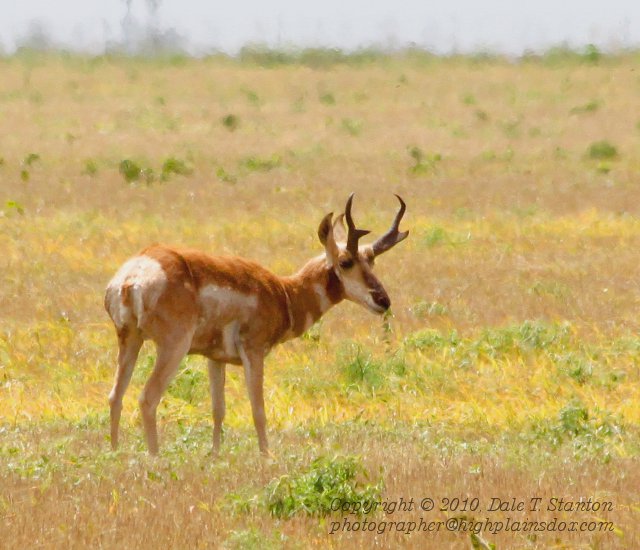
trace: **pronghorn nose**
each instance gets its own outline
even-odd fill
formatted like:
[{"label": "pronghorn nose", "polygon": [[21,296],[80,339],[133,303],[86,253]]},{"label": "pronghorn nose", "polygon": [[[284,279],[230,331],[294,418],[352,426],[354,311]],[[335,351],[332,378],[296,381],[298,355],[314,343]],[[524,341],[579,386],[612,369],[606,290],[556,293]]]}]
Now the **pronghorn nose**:
[{"label": "pronghorn nose", "polygon": [[389,309],[391,304],[390,299],[385,292],[374,291],[372,293],[372,297],[374,301],[377,305],[381,307],[385,310]]}]

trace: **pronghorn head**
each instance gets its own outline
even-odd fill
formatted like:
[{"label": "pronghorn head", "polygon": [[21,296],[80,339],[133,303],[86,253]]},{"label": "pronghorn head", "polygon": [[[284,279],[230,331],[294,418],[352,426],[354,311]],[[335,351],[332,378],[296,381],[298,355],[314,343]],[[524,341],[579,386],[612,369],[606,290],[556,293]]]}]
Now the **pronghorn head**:
[{"label": "pronghorn head", "polygon": [[[333,213],[327,214],[319,226],[318,233],[320,240],[325,247],[327,262],[335,273],[342,286],[346,298],[367,308],[376,313],[383,313],[389,309],[391,303],[388,295],[381,282],[373,273],[373,266],[376,257],[394,246],[406,238],[409,232],[399,232],[399,224],[407,207],[404,202],[397,194],[396,196],[400,202],[400,208],[389,230],[371,245],[359,246],[358,240],[363,236],[367,235],[369,231],[355,228],[351,212],[353,193],[346,203],[345,212],[333,220]],[[345,231],[342,219],[346,220],[348,231]]]}]

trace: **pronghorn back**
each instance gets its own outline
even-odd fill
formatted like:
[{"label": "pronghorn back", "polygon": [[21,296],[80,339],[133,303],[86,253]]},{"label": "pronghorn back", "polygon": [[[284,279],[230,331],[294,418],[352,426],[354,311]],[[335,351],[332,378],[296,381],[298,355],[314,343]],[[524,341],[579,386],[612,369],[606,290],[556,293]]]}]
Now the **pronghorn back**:
[{"label": "pronghorn back", "polygon": [[155,245],[144,250],[138,255],[125,262],[107,286],[105,306],[117,330],[139,330],[144,339],[160,340],[166,332],[165,322],[175,323],[182,316],[184,328],[193,332],[189,353],[198,353],[216,360],[239,363],[240,359],[234,342],[240,337],[248,337],[268,350],[281,339],[290,327],[289,312],[284,287],[277,277],[258,264],[238,257],[211,256],[195,250],[179,249],[161,245]]}]

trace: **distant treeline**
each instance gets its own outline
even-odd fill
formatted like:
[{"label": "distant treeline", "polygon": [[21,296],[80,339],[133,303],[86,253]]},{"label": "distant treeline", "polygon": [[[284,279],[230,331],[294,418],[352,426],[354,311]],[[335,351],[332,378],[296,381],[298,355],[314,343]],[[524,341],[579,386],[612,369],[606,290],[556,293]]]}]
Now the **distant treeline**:
[{"label": "distant treeline", "polygon": [[312,68],[324,68],[339,65],[359,66],[375,63],[388,63],[401,61],[413,63],[418,65],[449,61],[484,64],[501,63],[540,63],[549,65],[614,63],[618,61],[633,59],[640,61],[640,48],[604,52],[594,45],[590,44],[578,49],[563,45],[555,46],[543,52],[526,52],[518,56],[512,56],[490,52],[438,54],[423,48],[412,47],[390,50],[382,48],[365,48],[353,51],[347,51],[336,48],[275,48],[259,45],[247,45],[234,55],[221,52],[212,52],[208,54],[195,56],[183,51],[171,51],[163,48],[157,51],[131,52],[120,48],[108,49],[103,54],[86,54],[53,47],[44,48],[27,46],[20,47],[14,53],[1,55],[0,59],[8,60],[15,59],[31,60],[57,57],[63,59],[91,59],[97,61],[113,61],[129,59],[178,65],[186,63],[193,59],[208,61],[223,61],[263,67],[294,66],[304,66]]},{"label": "distant treeline", "polygon": [[527,52],[519,56],[512,56],[484,51],[469,53],[438,54],[420,47],[409,47],[390,51],[385,49],[367,48],[349,52],[334,48],[278,49],[252,45],[242,48],[235,58],[241,62],[267,67],[282,65],[302,65],[312,67],[321,67],[342,64],[364,64],[388,60],[407,60],[422,63],[428,63],[440,60],[457,60],[475,62],[511,62],[542,61],[550,63],[559,63],[566,62],[596,64],[603,60],[626,58],[633,56],[640,56],[640,49],[604,53],[594,45],[590,44],[580,49],[573,49],[566,45],[556,46],[541,53]]}]

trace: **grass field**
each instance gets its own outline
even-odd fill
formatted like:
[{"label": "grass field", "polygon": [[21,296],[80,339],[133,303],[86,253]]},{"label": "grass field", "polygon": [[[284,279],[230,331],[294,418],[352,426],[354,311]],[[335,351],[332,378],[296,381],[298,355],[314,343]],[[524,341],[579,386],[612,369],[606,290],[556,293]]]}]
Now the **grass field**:
[{"label": "grass field", "polygon": [[[23,54],[0,60],[0,539],[2,548],[320,548],[490,548],[640,548],[640,283],[640,131],[638,55],[603,58],[592,51],[585,55],[551,55],[516,62],[488,57],[439,59],[417,54],[310,60],[257,55],[241,61],[222,58],[150,60]],[[125,403],[120,451],[109,450],[107,400],[116,359],[116,337],[101,303],[106,282],[125,259],[154,241],[253,258],[281,275],[291,273],[322,250],[315,231],[326,212],[339,212],[353,190],[355,222],[378,233],[387,229],[397,206],[392,191],[406,198],[409,239],[379,260],[376,270],[391,296],[393,317],[379,318],[351,303],[340,304],[302,338],[275,349],[267,359],[265,395],[273,461],[260,460],[241,369],[232,369],[227,378],[227,423],[221,458],[212,460],[210,406],[204,359],[187,358],[160,405],[161,455],[152,459],[145,450],[136,399],[155,359],[153,347],[144,345]],[[467,530],[402,533],[411,522],[480,521],[586,522],[583,531],[486,529],[478,538]],[[360,516],[329,513],[333,499],[395,501],[434,499],[434,510],[380,511]],[[489,511],[492,498],[524,500],[610,501],[611,510]],[[372,532],[347,531],[344,521],[377,522]],[[453,507],[455,497],[481,503],[476,510]]]}]

